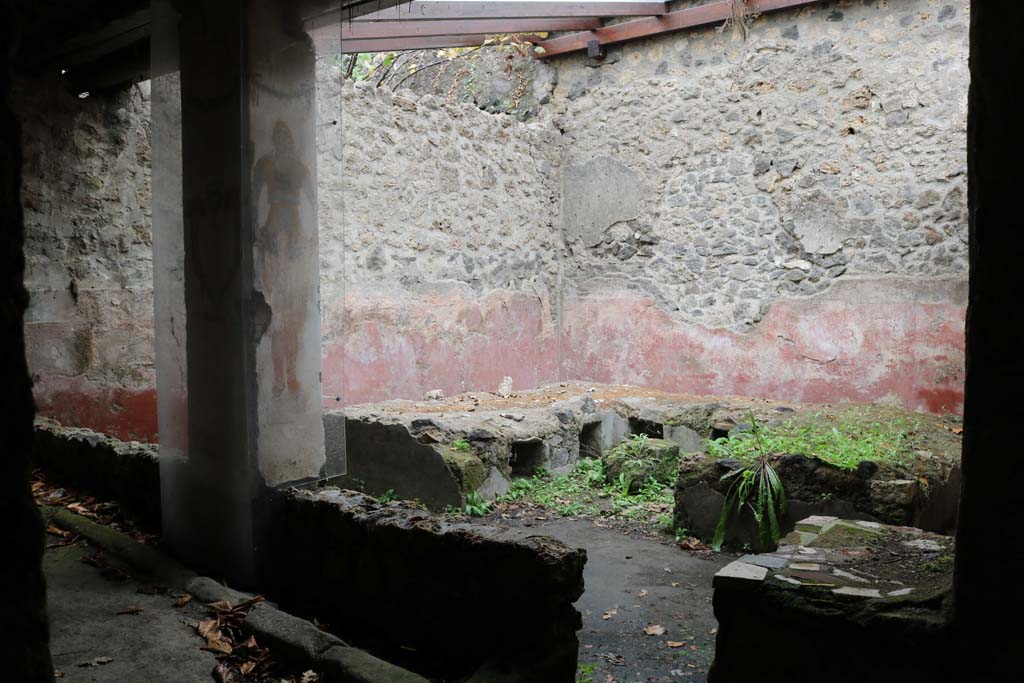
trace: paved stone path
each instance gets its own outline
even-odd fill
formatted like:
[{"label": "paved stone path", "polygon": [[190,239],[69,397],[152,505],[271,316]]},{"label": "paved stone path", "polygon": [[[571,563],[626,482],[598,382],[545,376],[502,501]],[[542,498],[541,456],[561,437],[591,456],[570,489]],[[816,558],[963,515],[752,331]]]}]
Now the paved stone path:
[{"label": "paved stone path", "polygon": [[[44,572],[46,577],[51,635],[51,651],[55,669],[63,674],[58,680],[62,683],[118,683],[139,682],[210,683],[216,661],[212,653],[199,649],[204,643],[183,620],[199,621],[204,613],[191,605],[180,608],[174,607],[174,594],[144,594],[136,591],[142,584],[136,580],[116,581],[104,576],[98,568],[82,562],[80,558],[98,551],[82,541],[72,546],[47,549],[44,556]],[[128,607],[142,607],[138,614],[117,614]]]},{"label": "paved stone path", "polygon": [[[534,522],[531,528],[574,546],[585,548],[588,554],[585,576],[586,589],[576,606],[583,614],[580,656],[581,665],[596,665],[590,676],[593,683],[655,683],[704,682],[713,656],[717,623],[712,612],[712,577],[735,557],[718,553],[710,560],[652,540],[632,538],[619,531],[597,527],[589,520],[559,519],[548,522]],[[644,629],[649,626],[665,627],[664,635],[646,635]],[[687,644],[669,648],[668,641]]]}]

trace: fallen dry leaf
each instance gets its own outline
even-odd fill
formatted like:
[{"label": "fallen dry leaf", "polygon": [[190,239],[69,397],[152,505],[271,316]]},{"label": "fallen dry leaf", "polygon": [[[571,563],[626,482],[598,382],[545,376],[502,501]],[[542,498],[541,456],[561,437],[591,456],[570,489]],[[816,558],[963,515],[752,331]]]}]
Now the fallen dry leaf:
[{"label": "fallen dry leaf", "polygon": [[256,665],[256,661],[247,661],[242,664],[239,668],[239,670],[243,675],[247,675],[251,673],[255,669]]},{"label": "fallen dry leaf", "polygon": [[212,636],[207,638],[207,645],[203,649],[219,654],[230,655],[233,651],[232,645],[225,639],[221,637],[219,632],[216,632],[215,637]]},{"label": "fallen dry leaf", "polygon": [[649,636],[660,636],[666,634],[666,629],[661,625],[650,625],[644,628],[644,633]]},{"label": "fallen dry leaf", "polygon": [[666,643],[667,647],[672,648],[679,648],[685,646],[687,643],[684,641],[667,641]]},{"label": "fallen dry leaf", "polygon": [[623,656],[618,654],[610,653],[600,653],[596,656],[611,664],[617,666],[625,666],[625,661]]},{"label": "fallen dry leaf", "polygon": [[104,665],[109,663],[113,661],[113,657],[104,656],[100,656],[89,660],[78,663],[77,666],[82,667],[94,667]]},{"label": "fallen dry leaf", "polygon": [[142,607],[136,606],[129,606],[117,612],[118,615],[129,615],[138,614],[144,611]]},{"label": "fallen dry leaf", "polygon": [[98,516],[93,512],[91,511],[82,504],[77,502],[67,504],[66,508],[80,515],[91,518],[95,518]]},{"label": "fallen dry leaf", "polygon": [[182,607],[188,604],[192,599],[192,595],[185,593],[177,598],[174,603],[174,607]]},{"label": "fallen dry leaf", "polygon": [[212,673],[215,679],[219,683],[228,683],[231,667],[227,662],[219,662],[215,667]]},{"label": "fallen dry leaf", "polygon": [[611,618],[617,614],[617,608],[613,608],[604,612],[602,616],[602,620],[607,620]]},{"label": "fallen dry leaf", "polygon": [[200,621],[196,628],[198,632],[202,637],[207,638],[211,633],[217,629],[217,621],[213,619],[207,619]]},{"label": "fallen dry leaf", "polygon": [[962,434],[963,430],[963,428],[958,426],[954,427],[949,430],[954,434],[958,434],[956,435]]}]

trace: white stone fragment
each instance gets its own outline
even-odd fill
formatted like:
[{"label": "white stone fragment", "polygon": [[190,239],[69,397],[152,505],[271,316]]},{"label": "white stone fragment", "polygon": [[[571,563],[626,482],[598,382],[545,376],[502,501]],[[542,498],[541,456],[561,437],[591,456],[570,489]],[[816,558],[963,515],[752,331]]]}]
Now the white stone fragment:
[{"label": "white stone fragment", "polygon": [[931,539],[922,538],[909,541],[902,542],[902,545],[909,548],[927,551],[939,551],[943,550],[943,546],[939,543]]},{"label": "white stone fragment", "polygon": [[855,587],[844,586],[844,587],[833,589],[834,594],[855,596],[860,597],[881,598],[881,593],[879,589],[874,589]]},{"label": "white stone fragment", "polygon": [[779,574],[774,575],[775,579],[798,586],[802,586],[802,582],[793,578]]},{"label": "white stone fragment", "polygon": [[820,571],[820,565],[816,563],[792,563],[789,568],[793,570],[804,571]]},{"label": "white stone fragment", "polygon": [[833,568],[833,574],[839,577],[855,581],[867,583],[869,580],[865,578],[842,570],[837,568]]},{"label": "white stone fragment", "polygon": [[715,588],[724,586],[743,587],[753,586],[765,580],[768,572],[767,568],[754,565],[745,562],[735,561],[719,570],[714,576],[713,583]]}]

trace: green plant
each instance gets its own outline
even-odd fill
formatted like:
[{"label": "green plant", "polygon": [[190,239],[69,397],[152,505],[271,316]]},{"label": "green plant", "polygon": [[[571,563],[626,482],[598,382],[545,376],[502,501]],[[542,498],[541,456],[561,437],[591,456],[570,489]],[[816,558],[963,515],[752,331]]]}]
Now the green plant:
[{"label": "green plant", "polygon": [[388,503],[396,499],[396,496],[393,488],[388,488],[384,493],[377,497],[377,501],[382,504]]},{"label": "green plant", "polygon": [[[913,443],[908,434],[908,427],[902,419],[880,421],[854,408],[843,412],[833,418],[817,413],[773,427],[759,426],[760,447],[757,439],[752,438],[749,432],[709,441],[707,445],[708,454],[714,457],[752,460],[758,458],[762,448],[772,453],[781,453],[815,457],[842,469],[853,470],[864,460],[901,464],[914,451]],[[910,425],[909,429],[917,429],[918,425]]]},{"label": "green plant", "polygon": [[648,437],[646,434],[633,434],[628,442],[624,447],[627,454],[635,458],[640,459],[649,454],[650,449],[647,443]]},{"label": "green plant", "polygon": [[465,514],[476,517],[484,517],[490,510],[491,504],[476,492],[470,492],[466,497],[466,504],[464,510]]},{"label": "green plant", "polygon": [[464,438],[458,438],[451,443],[452,448],[457,451],[468,451],[472,448],[470,443]]},{"label": "green plant", "polygon": [[575,683],[593,683],[593,674],[596,669],[596,663],[590,663],[586,664],[580,663],[577,670],[575,681]]},{"label": "green plant", "polygon": [[631,484],[631,480],[626,472],[621,472],[616,480],[616,484],[618,488],[618,493],[624,496],[628,496],[630,491]]},{"label": "green plant", "polygon": [[761,545],[765,547],[777,544],[781,535],[779,517],[785,513],[786,503],[784,488],[780,479],[768,460],[768,453],[761,438],[761,429],[751,411],[751,432],[757,456],[753,463],[735,469],[723,476],[722,480],[733,479],[726,494],[721,515],[712,542],[712,548],[717,551],[721,549],[733,510],[741,511],[744,505],[750,508],[757,523]]}]

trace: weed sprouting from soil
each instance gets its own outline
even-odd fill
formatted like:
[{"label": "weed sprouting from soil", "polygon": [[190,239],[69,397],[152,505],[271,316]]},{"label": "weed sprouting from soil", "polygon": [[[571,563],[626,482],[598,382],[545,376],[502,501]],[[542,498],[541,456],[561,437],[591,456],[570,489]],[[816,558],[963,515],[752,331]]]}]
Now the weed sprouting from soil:
[{"label": "weed sprouting from soil", "polygon": [[[812,414],[804,418],[791,420],[776,426],[761,426],[760,437],[765,452],[772,454],[792,454],[818,458],[843,469],[855,469],[862,460],[902,464],[914,451],[913,435],[919,426],[902,418],[880,421],[855,408],[831,417],[823,417],[819,414]],[[757,445],[749,433],[744,432],[708,442],[708,454],[717,457],[751,461],[758,457]]]},{"label": "weed sprouting from soil", "polygon": [[612,516],[635,520],[649,520],[667,532],[671,527],[671,511],[676,473],[667,481],[650,479],[635,493],[630,494],[627,487],[606,483],[603,462],[595,459],[582,459],[569,474],[553,475],[545,471],[539,472],[532,477],[514,480],[507,494],[500,499],[504,502],[525,502],[543,506],[562,516],[590,515],[595,516]]}]

